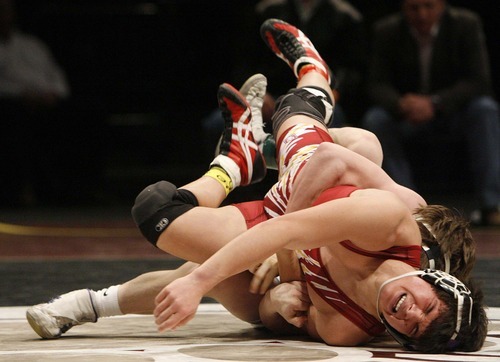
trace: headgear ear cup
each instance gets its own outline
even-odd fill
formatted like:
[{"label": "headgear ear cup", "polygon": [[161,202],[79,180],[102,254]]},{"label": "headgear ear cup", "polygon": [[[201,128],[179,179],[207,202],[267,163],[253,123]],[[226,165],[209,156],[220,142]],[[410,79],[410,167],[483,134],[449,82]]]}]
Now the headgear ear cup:
[{"label": "headgear ear cup", "polygon": [[471,291],[467,288],[463,282],[451,275],[440,270],[426,269],[421,276],[421,278],[436,286],[440,287],[454,297],[457,301],[457,315],[455,331],[450,340],[453,341],[458,337],[462,323],[462,317],[463,311],[467,311],[467,323],[470,325],[472,318],[472,314],[473,300],[471,296]]}]

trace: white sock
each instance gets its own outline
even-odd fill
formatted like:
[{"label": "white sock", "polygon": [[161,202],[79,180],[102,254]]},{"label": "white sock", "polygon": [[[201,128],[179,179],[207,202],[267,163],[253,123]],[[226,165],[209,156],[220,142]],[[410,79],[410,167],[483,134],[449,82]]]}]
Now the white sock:
[{"label": "white sock", "polygon": [[119,315],[124,315],[120,309],[118,299],[118,293],[119,285],[115,285],[107,288],[102,289],[98,291],[92,291],[91,294],[93,303],[99,318],[103,317],[107,317]]}]

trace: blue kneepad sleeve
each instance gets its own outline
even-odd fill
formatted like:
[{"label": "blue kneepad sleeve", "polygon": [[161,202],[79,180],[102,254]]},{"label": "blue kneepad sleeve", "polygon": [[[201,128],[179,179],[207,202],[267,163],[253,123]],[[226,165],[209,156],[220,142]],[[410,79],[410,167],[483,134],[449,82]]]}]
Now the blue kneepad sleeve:
[{"label": "blue kneepad sleeve", "polygon": [[198,206],[198,202],[194,194],[187,190],[183,189],[179,189],[174,185],[166,181],[161,181],[145,188],[136,198],[132,211],[132,216],[136,224],[139,228],[143,236],[151,243],[156,246],[158,239],[161,234],[175,219],[196,206]]}]

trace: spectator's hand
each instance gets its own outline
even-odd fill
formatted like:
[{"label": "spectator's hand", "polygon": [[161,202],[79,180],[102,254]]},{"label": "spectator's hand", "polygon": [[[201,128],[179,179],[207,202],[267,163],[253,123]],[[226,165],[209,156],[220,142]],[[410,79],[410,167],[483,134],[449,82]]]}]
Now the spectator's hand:
[{"label": "spectator's hand", "polygon": [[300,328],[306,324],[307,320],[307,313],[311,304],[307,291],[306,282],[295,281],[288,283],[281,283],[270,291],[270,300],[278,314],[279,314],[289,323],[298,328]]},{"label": "spectator's hand", "polygon": [[276,255],[273,255],[265,260],[265,261],[256,265],[250,270],[254,275],[252,280],[250,284],[249,291],[255,294],[265,294],[267,290],[271,287],[275,278],[279,275],[278,262]]},{"label": "spectator's hand", "polygon": [[432,120],[435,117],[434,108],[430,97],[416,94],[406,94],[400,99],[399,103],[400,109],[402,113],[404,118],[409,122],[415,124],[421,124],[426,123]]},{"label": "spectator's hand", "polygon": [[169,329],[173,330],[186,324],[194,317],[200,302],[203,295],[195,280],[189,275],[178,279],[169,284],[159,293],[155,299],[156,306],[154,310],[155,323],[157,324],[159,333]]}]

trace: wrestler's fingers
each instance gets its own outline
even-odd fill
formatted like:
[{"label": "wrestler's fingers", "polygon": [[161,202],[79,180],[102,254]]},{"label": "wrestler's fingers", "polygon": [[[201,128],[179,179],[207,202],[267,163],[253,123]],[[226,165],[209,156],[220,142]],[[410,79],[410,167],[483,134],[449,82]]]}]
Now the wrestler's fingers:
[{"label": "wrestler's fingers", "polygon": [[256,294],[258,291],[260,287],[261,281],[261,276],[259,275],[254,274],[250,283],[249,290],[250,293]]},{"label": "wrestler's fingers", "polygon": [[188,316],[180,321],[174,329],[181,327],[185,325],[194,318],[195,314],[192,314]]},{"label": "wrestler's fingers", "polygon": [[170,329],[175,329],[185,324],[194,317],[195,313],[174,303],[170,303],[167,299],[158,304],[154,310],[155,322],[157,325],[160,332]]},{"label": "wrestler's fingers", "polygon": [[271,271],[267,271],[267,273],[261,273],[261,272],[254,274],[250,283],[249,291],[254,294],[260,293],[258,294],[265,294],[267,290],[271,287],[277,274]]},{"label": "wrestler's fingers", "polygon": [[178,300],[172,297],[168,291],[162,290],[155,299],[156,305],[153,311],[153,316],[154,314],[156,324],[160,325],[161,324],[169,319],[174,315],[180,316],[189,312],[189,311],[185,309],[186,306]]},{"label": "wrestler's fingers", "polygon": [[157,317],[161,314],[170,306],[175,302],[170,300],[168,291],[163,290],[156,296],[155,301],[155,307],[153,313],[154,316]]},{"label": "wrestler's fingers", "polygon": [[259,293],[263,295],[264,294],[273,286],[275,280],[278,275],[277,269],[276,272],[269,272],[265,275],[263,280],[260,285]]},{"label": "wrestler's fingers", "polygon": [[309,305],[311,304],[311,300],[309,295],[306,289],[306,291],[301,293],[299,297],[299,299],[303,302],[308,304]]},{"label": "wrestler's fingers", "polygon": [[301,315],[299,316],[298,316],[291,318],[288,322],[298,328],[300,328],[304,326],[306,324],[307,320],[307,316]]},{"label": "wrestler's fingers", "polygon": [[155,317],[155,323],[157,326],[161,326],[162,325],[166,322],[173,319],[171,319],[175,314],[176,313],[168,312],[163,312],[165,313],[161,313],[156,316]]},{"label": "wrestler's fingers", "polygon": [[185,316],[181,313],[174,313],[169,316],[166,320],[160,323],[156,322],[157,326],[159,332],[163,332],[167,330],[174,330],[187,324],[190,320],[194,318],[195,313]]},{"label": "wrestler's fingers", "polygon": [[175,327],[175,324],[177,320],[175,316],[175,314],[165,315],[164,316],[163,314],[158,317],[155,318],[155,323],[159,332],[162,332],[170,328]]},{"label": "wrestler's fingers", "polygon": [[252,293],[257,294],[255,293],[263,294],[269,289],[278,273],[278,265],[276,256],[273,255],[260,264],[258,268],[253,270],[254,275],[250,284],[249,291]]},{"label": "wrestler's fingers", "polygon": [[266,259],[261,263],[260,263],[255,266],[254,267],[252,272],[255,274],[259,274],[263,275],[269,272],[278,273],[278,260],[276,255],[272,255]]},{"label": "wrestler's fingers", "polygon": [[300,292],[301,294],[300,299],[304,301],[306,301],[310,303],[310,299],[309,294],[307,288],[307,283],[302,281],[292,281],[294,282],[290,282],[295,285]]},{"label": "wrestler's fingers", "polygon": [[257,273],[257,272],[262,265],[262,263],[260,263],[253,265],[250,269],[249,267],[249,271],[253,274]]},{"label": "wrestler's fingers", "polygon": [[169,293],[168,292],[165,288],[158,293],[154,300],[156,306],[157,306],[166,299]]},{"label": "wrestler's fingers", "polygon": [[173,307],[166,301],[162,301],[161,303],[157,304],[153,312],[155,319],[156,324],[160,324],[162,323],[175,313]]},{"label": "wrestler's fingers", "polygon": [[308,311],[311,304],[310,301],[306,301],[300,300],[294,307],[295,310],[300,312],[304,312]]}]

